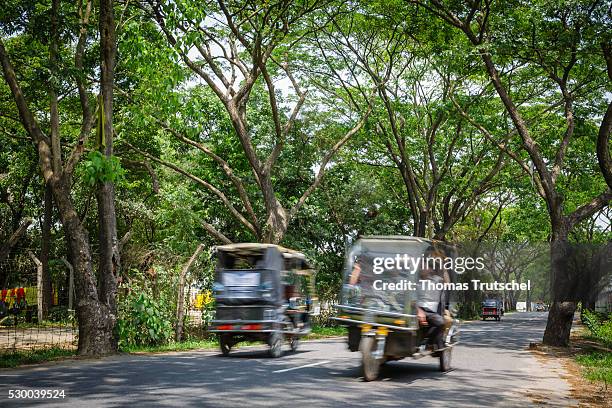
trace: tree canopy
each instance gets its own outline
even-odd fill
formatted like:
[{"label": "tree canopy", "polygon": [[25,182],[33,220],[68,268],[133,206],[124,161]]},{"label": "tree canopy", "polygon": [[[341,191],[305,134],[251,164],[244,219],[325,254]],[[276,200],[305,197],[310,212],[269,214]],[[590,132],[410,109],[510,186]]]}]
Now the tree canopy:
[{"label": "tree canopy", "polygon": [[[305,252],[319,267],[317,286],[321,297],[333,301],[340,290],[344,251],[360,235],[411,235],[455,242],[551,243],[553,265],[565,243],[607,243],[611,237],[612,162],[610,155],[612,120],[612,24],[607,3],[596,0],[532,1],[468,1],[416,0],[340,1],[330,0],[244,1],[147,0],[7,1],[0,6],[0,59],[4,81],[0,85],[0,260],[17,256],[15,241],[39,251],[49,277],[62,257],[75,265],[80,303],[77,308],[83,339],[103,326],[109,334],[116,324],[116,293],[129,281],[152,279],[156,267],[176,272],[200,243],[260,242],[279,243]],[[568,282],[553,271],[551,292],[541,290],[554,304],[547,334],[550,344],[564,344],[570,336],[563,315],[577,301],[566,296]],[[0,268],[2,287],[22,284],[21,274]],[[100,348],[83,340],[83,354],[100,354],[116,348],[116,343]],[[521,270],[499,269],[525,280],[534,271],[526,267]],[[198,267],[210,271],[208,260]]]}]

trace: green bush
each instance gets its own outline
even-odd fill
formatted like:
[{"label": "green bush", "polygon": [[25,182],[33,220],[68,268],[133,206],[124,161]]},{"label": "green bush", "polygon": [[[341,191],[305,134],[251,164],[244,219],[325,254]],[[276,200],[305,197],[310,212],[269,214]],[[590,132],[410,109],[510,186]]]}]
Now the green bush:
[{"label": "green bush", "polygon": [[74,323],[75,319],[74,311],[70,311],[67,306],[53,306],[49,311],[48,315],[47,320],[51,322],[64,323],[70,324]]},{"label": "green bush", "polygon": [[607,384],[612,383],[612,353],[596,352],[579,356],[575,359],[586,368],[584,374],[586,378],[592,381],[602,381]]},{"label": "green bush", "polygon": [[144,346],[159,345],[167,343],[172,337],[173,333],[172,323],[170,318],[160,305],[150,296],[144,293],[137,294],[131,293],[126,297],[125,307],[120,316],[118,324],[120,348],[139,346]]},{"label": "green bush", "polygon": [[612,314],[609,314],[606,318],[605,315],[592,312],[588,310],[584,310],[582,320],[589,330],[592,337],[602,342],[606,347],[612,347]]}]

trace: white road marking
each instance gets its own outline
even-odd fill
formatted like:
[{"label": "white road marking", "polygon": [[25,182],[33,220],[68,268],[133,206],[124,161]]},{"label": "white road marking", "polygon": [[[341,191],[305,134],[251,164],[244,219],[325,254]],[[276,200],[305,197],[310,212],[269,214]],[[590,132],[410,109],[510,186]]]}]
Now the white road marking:
[{"label": "white road marking", "polygon": [[459,330],[459,333],[468,332],[484,332],[482,333],[489,332],[493,332],[502,331],[502,329],[500,328],[496,328],[490,329],[492,328],[480,329],[463,329],[463,328]]},{"label": "white road marking", "polygon": [[286,372],[299,369],[311,367],[327,363],[331,362],[329,361],[322,361],[318,362],[304,365],[302,366],[294,367],[286,369],[278,370],[272,372],[274,373],[279,373]]}]

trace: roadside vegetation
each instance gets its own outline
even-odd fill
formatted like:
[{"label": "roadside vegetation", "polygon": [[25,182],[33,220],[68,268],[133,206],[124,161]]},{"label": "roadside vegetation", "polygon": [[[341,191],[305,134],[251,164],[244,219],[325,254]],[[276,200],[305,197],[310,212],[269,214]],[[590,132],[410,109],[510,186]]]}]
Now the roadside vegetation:
[{"label": "roadside vegetation", "polygon": [[583,321],[589,331],[587,338],[598,342],[607,348],[612,348],[612,313],[608,314],[590,312],[587,309],[583,314]]},{"label": "roadside vegetation", "polygon": [[582,337],[596,343],[595,347],[591,347],[586,353],[577,355],[575,359],[582,367],[582,375],[587,379],[594,382],[602,382],[606,388],[612,383],[612,313],[608,314],[596,313],[586,310],[583,314],[583,321],[589,332]]},{"label": "roadside vegetation", "polygon": [[48,348],[50,349],[6,351],[0,354],[0,368],[14,368],[22,365],[33,364],[60,359],[77,355],[76,354],[76,350],[72,349],[56,348]]},{"label": "roadside vegetation", "polygon": [[584,367],[583,376],[589,380],[593,381],[604,382],[606,387],[612,384],[612,352],[592,352],[587,354],[577,356],[576,361]]}]

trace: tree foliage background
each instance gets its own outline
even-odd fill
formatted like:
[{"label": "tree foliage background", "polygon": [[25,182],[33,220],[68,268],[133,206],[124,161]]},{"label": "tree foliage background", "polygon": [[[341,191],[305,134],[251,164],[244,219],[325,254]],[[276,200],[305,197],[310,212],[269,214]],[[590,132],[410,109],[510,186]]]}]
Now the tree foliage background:
[{"label": "tree foliage background", "polygon": [[[99,280],[96,238],[100,228],[96,193],[100,180],[114,183],[116,228],[122,263],[116,274],[122,310],[132,310],[147,302],[164,302],[153,314],[170,322],[176,301],[173,295],[179,270],[197,246],[233,242],[273,242],[303,251],[318,265],[317,289],[322,299],[335,302],[341,286],[345,250],[361,235],[415,235],[452,241],[497,242],[518,244],[563,241],[594,244],[610,242],[610,141],[612,69],[610,13],[603,1],[349,1],[113,1],[117,54],[114,70],[113,157],[99,156],[95,128],[84,123],[97,114],[100,85],[99,1],[7,0],[0,7],[0,37],[29,108],[45,135],[60,134],[60,159],[68,162],[82,144],[67,190],[81,223],[92,239],[93,271]],[[46,180],[39,165],[40,157],[6,80],[0,83],[0,242],[7,243],[0,256],[13,261],[24,255],[7,244],[26,222],[28,230],[19,235],[20,247],[47,251],[48,272],[54,286],[66,289],[66,276],[61,258],[70,258],[62,209],[45,203]],[[536,267],[507,276],[538,281],[538,300],[555,301],[547,277],[537,276]],[[25,267],[0,269],[2,288],[26,284],[31,274]],[[204,255],[192,269],[194,285],[210,286],[211,260]],[[153,337],[167,339],[163,323]],[[49,110],[56,99],[57,115]]]}]

